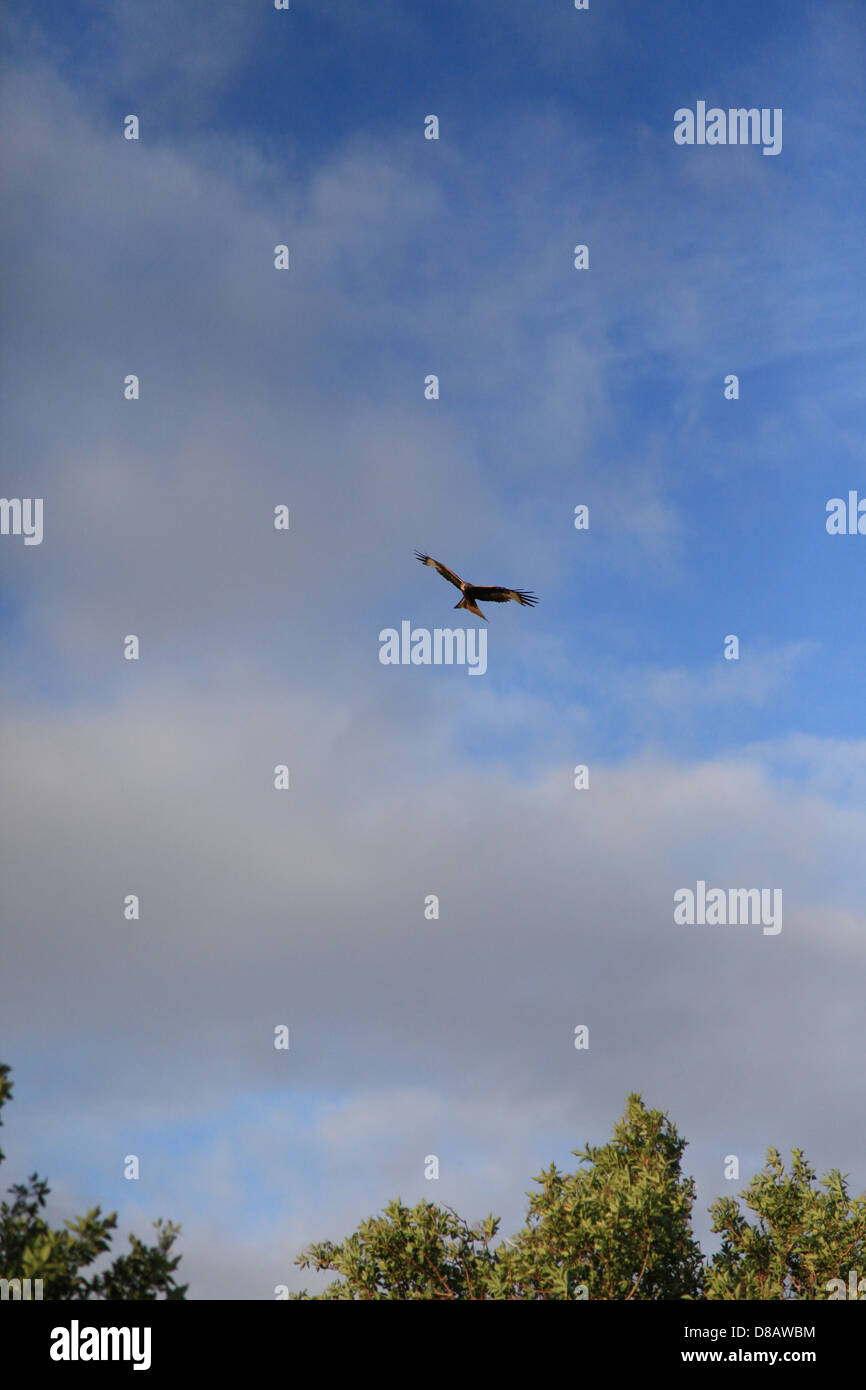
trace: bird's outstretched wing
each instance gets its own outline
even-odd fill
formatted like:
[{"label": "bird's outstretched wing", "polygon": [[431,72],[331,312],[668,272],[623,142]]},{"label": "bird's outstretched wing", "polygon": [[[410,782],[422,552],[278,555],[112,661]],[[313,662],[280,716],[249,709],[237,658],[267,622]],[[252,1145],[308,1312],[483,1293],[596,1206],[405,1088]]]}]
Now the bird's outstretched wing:
[{"label": "bird's outstretched wing", "polygon": [[455,573],[439,562],[433,559],[429,556],[416,551],[415,553],[416,557],[422,564],[433,567],[446,579],[463,592],[465,588],[465,584]]},{"label": "bird's outstretched wing", "polygon": [[534,606],[538,600],[532,593],[494,586],[490,587],[483,587],[473,586],[472,595],[479,602],[487,601],[500,603],[513,600],[524,606]]}]

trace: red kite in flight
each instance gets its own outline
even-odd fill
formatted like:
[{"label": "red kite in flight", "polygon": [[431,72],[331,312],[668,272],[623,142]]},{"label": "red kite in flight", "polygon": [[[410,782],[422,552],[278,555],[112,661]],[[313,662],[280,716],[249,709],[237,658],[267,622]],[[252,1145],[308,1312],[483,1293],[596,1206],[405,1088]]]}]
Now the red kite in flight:
[{"label": "red kite in flight", "polygon": [[500,603],[513,600],[524,606],[534,606],[537,602],[537,598],[528,592],[494,586],[477,586],[462,580],[453,572],[444,565],[428,556],[416,551],[416,557],[422,564],[433,567],[447,580],[461,590],[463,598],[454,608],[467,610],[487,621],[486,617],[477,606],[477,600]]}]

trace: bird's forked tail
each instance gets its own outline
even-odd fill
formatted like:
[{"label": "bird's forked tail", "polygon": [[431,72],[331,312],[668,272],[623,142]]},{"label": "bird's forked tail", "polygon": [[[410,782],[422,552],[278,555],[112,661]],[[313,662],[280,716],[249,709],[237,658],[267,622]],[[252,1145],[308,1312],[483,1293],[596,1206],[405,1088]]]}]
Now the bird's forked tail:
[{"label": "bird's forked tail", "polygon": [[455,605],[455,609],[464,609],[476,615],[486,622],[487,620],[485,616],[475,602],[475,601],[464,595],[460,602]]}]

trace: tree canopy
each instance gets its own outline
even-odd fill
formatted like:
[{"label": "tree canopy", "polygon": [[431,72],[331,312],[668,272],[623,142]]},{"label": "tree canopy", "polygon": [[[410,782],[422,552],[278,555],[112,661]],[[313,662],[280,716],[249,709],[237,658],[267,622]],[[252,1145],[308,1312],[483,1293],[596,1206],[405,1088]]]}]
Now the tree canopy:
[{"label": "tree canopy", "polygon": [[[62,1229],[53,1229],[41,1215],[51,1188],[35,1171],[27,1180],[8,1189],[13,1201],[0,1201],[0,1279],[43,1280],[43,1298],[53,1300],[126,1300],[185,1299],[187,1286],[176,1283],[175,1274],[181,1257],[171,1252],[181,1228],[169,1222],[156,1221],[157,1241],[150,1246],[131,1233],[129,1252],[120,1255],[106,1268],[88,1276],[85,1272],[108,1250],[117,1221],[116,1212],[103,1216],[98,1205],[76,1220],[66,1220]],[[0,1109],[11,1099],[12,1085],[8,1066],[0,1063]],[[0,1165],[5,1159],[0,1149]]]},{"label": "tree canopy", "polygon": [[[835,1169],[815,1188],[815,1174],[797,1150],[788,1176],[775,1149],[769,1149],[766,1166],[737,1198],[720,1198],[710,1207],[714,1232],[723,1234],[721,1248],[710,1258],[704,1257],[690,1227],[696,1187],[680,1170],[686,1143],[664,1113],[646,1108],[640,1095],[632,1094],[608,1144],[573,1151],[580,1164],[574,1173],[561,1172],[554,1164],[535,1178],[524,1225],[513,1238],[494,1245],[500,1222],[492,1215],[473,1227],[450,1208],[424,1201],[411,1208],[396,1200],[340,1243],[328,1241],[309,1246],[295,1261],[302,1267],[338,1275],[320,1294],[298,1293],[296,1299],[569,1299],[586,1300],[820,1299],[829,1297],[828,1283],[866,1266],[866,1197],[850,1198],[844,1176]],[[751,1225],[740,1203],[758,1217]]]},{"label": "tree canopy", "polygon": [[[866,1274],[866,1195],[850,1196],[846,1176],[834,1168],[819,1183],[801,1151],[794,1149],[788,1172],[778,1152],[770,1147],[764,1167],[737,1197],[719,1197],[709,1208],[721,1247],[705,1257],[691,1229],[696,1184],[681,1171],[686,1142],[664,1112],[648,1109],[639,1094],[632,1094],[608,1144],[573,1151],[578,1163],[573,1173],[552,1165],[533,1179],[524,1225],[511,1238],[497,1241],[501,1221],[491,1214],[473,1226],[449,1206],[423,1200],[411,1208],[397,1198],[342,1241],[313,1243],[296,1258],[300,1267],[337,1276],[321,1292],[292,1294],[296,1300],[545,1300],[798,1300],[856,1297],[858,1280]],[[181,1258],[172,1249],[181,1228],[158,1220],[153,1245],[130,1234],[130,1251],[104,1263],[118,1219],[97,1207],[55,1230],[42,1214],[50,1188],[35,1172],[0,1202],[0,1279],[43,1280],[44,1298],[125,1300],[184,1299],[188,1288],[174,1278]],[[12,1097],[8,1066],[0,1063],[0,1109]]]},{"label": "tree canopy", "polygon": [[852,1269],[866,1275],[866,1192],[858,1198],[850,1197],[845,1177],[834,1168],[815,1186],[815,1173],[799,1149],[793,1150],[791,1168],[787,1175],[779,1153],[770,1147],[763,1172],[755,1176],[740,1197],[758,1219],[750,1224],[736,1199],[720,1197],[709,1209],[714,1218],[713,1231],[722,1234],[722,1246],[706,1275],[706,1297],[716,1299],[825,1299],[828,1282],[838,1278],[847,1285]]}]

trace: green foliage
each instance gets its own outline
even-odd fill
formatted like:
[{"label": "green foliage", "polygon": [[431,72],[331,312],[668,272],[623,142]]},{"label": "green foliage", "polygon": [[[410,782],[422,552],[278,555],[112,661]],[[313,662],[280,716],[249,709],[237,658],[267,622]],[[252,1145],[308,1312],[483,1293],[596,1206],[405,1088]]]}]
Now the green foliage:
[{"label": "green foliage", "polygon": [[[827,1298],[827,1282],[866,1267],[866,1195],[850,1199],[843,1176],[834,1169],[815,1190],[813,1173],[797,1150],[788,1177],[777,1152],[770,1148],[765,1168],[741,1195],[760,1220],[750,1227],[735,1198],[713,1203],[714,1231],[723,1233],[722,1249],[707,1263],[690,1229],[695,1184],[680,1172],[685,1143],[664,1113],[647,1109],[639,1095],[632,1094],[608,1144],[574,1152],[581,1165],[574,1174],[551,1167],[534,1180],[541,1190],[531,1192],[526,1223],[513,1239],[492,1247],[499,1223],[493,1216],[473,1228],[452,1210],[424,1201],[412,1209],[394,1201],[340,1244],[326,1242],[310,1246],[295,1261],[303,1268],[334,1271],[339,1277],[315,1298],[327,1300],[395,1299],[648,1300]],[[309,1300],[307,1291],[293,1297]]]},{"label": "green foliage", "polygon": [[613,1139],[603,1147],[574,1151],[584,1167],[571,1175],[560,1172],[554,1164],[535,1179],[542,1191],[531,1194],[527,1223],[502,1258],[518,1297],[534,1299],[573,1299],[584,1288],[589,1299],[612,1300],[693,1299],[700,1292],[701,1252],[691,1233],[690,1217],[695,1195],[693,1181],[681,1176],[680,1165],[686,1144],[662,1112],[647,1110],[638,1094],[629,1095],[625,1113],[615,1126]]},{"label": "green foliage", "polygon": [[[170,1223],[155,1222],[157,1241],[152,1247],[130,1234],[131,1252],[117,1257],[107,1269],[89,1278],[82,1273],[110,1248],[111,1233],[117,1225],[115,1212],[103,1217],[98,1206],[84,1216],[64,1223],[66,1229],[52,1229],[41,1215],[51,1188],[34,1172],[27,1181],[9,1188],[13,1200],[0,1202],[0,1278],[41,1279],[46,1300],[125,1300],[184,1299],[187,1286],[177,1284],[173,1275],[182,1257],[170,1253],[181,1228]],[[12,1084],[8,1079],[9,1067],[0,1063],[0,1109],[11,1098]]]},{"label": "green foliage", "polygon": [[[686,1143],[664,1113],[647,1109],[639,1095],[632,1094],[608,1144],[574,1151],[580,1165],[574,1174],[558,1170],[555,1164],[536,1177],[525,1224],[512,1239],[494,1246],[500,1223],[493,1215],[473,1227],[450,1208],[425,1201],[410,1209],[397,1199],[342,1242],[313,1244],[296,1259],[299,1266],[338,1275],[319,1295],[294,1294],[296,1300],[542,1299],[647,1300],[825,1299],[830,1279],[848,1280],[849,1271],[866,1272],[866,1195],[850,1197],[844,1175],[833,1169],[819,1184],[800,1150],[794,1150],[789,1174],[776,1150],[770,1148],[764,1168],[737,1198],[720,1198],[709,1207],[722,1248],[706,1262],[690,1230],[695,1184],[680,1171]],[[180,1227],[158,1221],[153,1246],[130,1235],[130,1250],[97,1275],[83,1273],[109,1249],[117,1215],[102,1216],[99,1207],[53,1230],[41,1215],[50,1188],[35,1173],[0,1204],[0,1278],[43,1279],[46,1299],[184,1299],[187,1288],[174,1280],[181,1256],[171,1254]],[[11,1096],[8,1067],[0,1064],[0,1111]]]},{"label": "green foliage", "polygon": [[[422,1201],[412,1210],[397,1200],[389,1203],[383,1215],[363,1222],[356,1233],[340,1244],[326,1242],[310,1246],[296,1261],[301,1267],[335,1271],[344,1278],[331,1283],[318,1298],[325,1300],[403,1300],[470,1299],[487,1297],[494,1258],[488,1246],[498,1230],[498,1221],[493,1217],[473,1228],[449,1208]],[[307,1293],[293,1296],[307,1300]]]},{"label": "green foliage", "polygon": [[821,1180],[820,1189],[814,1185],[815,1173],[798,1149],[792,1151],[791,1172],[787,1175],[779,1153],[771,1147],[764,1170],[754,1177],[740,1197],[759,1219],[750,1225],[736,1198],[720,1198],[709,1208],[714,1220],[713,1231],[723,1235],[721,1250],[713,1259],[706,1278],[707,1298],[730,1300],[740,1299],[787,1300],[827,1298],[827,1282],[839,1277],[847,1284],[849,1271],[866,1269],[866,1194],[858,1198],[849,1197],[845,1177],[835,1168]]}]

